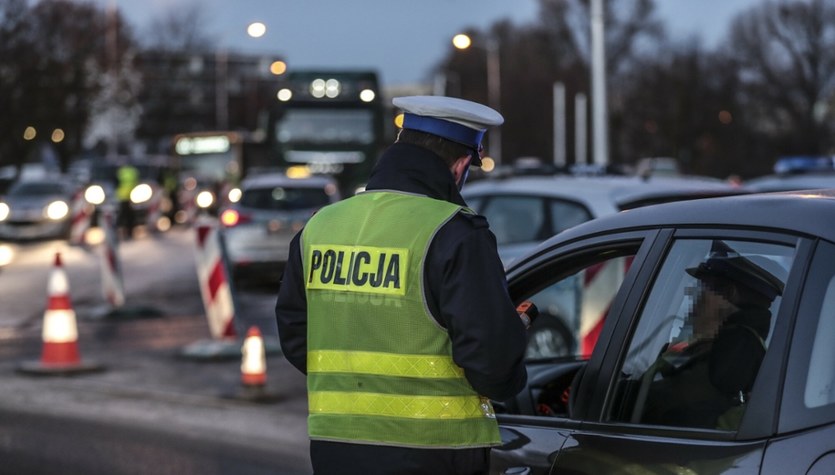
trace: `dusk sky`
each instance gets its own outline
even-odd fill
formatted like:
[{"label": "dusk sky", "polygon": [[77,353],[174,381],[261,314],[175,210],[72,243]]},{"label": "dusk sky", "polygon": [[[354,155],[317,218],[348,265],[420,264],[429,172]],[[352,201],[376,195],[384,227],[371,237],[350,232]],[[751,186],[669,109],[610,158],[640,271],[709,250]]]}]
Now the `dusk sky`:
[{"label": "dusk sky", "polygon": [[[484,29],[497,20],[507,18],[519,26],[535,22],[538,9],[537,0],[425,0],[415,1],[393,0],[236,0],[93,0],[101,5],[116,4],[139,33],[146,34],[151,19],[196,2],[205,9],[206,30],[220,37],[220,46],[239,51],[276,54],[283,56],[292,67],[326,67],[374,68],[381,73],[384,84],[397,85],[431,82],[430,69],[442,59],[451,46],[450,39],[457,33],[469,27]],[[701,34],[708,45],[724,34],[733,15],[759,0],[656,0],[658,13],[675,37]],[[263,21],[268,27],[266,35],[258,40],[245,35],[246,25],[255,20]]]}]

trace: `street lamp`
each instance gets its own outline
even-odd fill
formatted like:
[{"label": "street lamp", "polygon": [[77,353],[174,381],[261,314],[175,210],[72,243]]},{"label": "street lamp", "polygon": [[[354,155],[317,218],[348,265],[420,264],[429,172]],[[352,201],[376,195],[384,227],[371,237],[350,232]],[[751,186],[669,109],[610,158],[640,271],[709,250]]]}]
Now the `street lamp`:
[{"label": "street lamp", "polygon": [[[222,45],[215,51],[215,85],[216,89],[215,93],[216,101],[215,107],[216,117],[216,126],[218,130],[224,130],[228,129],[229,115],[228,62],[228,49]],[[248,37],[255,38],[261,38],[266,32],[266,24],[257,21],[249,24],[246,29]]]},{"label": "street lamp", "polygon": [[[482,49],[485,51],[487,62],[487,75],[488,105],[495,110],[500,110],[500,68],[499,45],[494,37],[488,37],[486,43]],[[498,167],[501,162],[501,135],[500,128],[497,127],[490,130],[488,134],[488,153]],[[465,50],[474,46],[470,37],[465,34],[458,34],[453,37],[452,42],[456,49]]]}]

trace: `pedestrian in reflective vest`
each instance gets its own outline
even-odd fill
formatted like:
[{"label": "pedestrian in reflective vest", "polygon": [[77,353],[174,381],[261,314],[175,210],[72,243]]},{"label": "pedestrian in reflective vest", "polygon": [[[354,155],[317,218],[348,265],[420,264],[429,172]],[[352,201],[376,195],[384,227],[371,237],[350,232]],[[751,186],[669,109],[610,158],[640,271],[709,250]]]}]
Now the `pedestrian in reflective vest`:
[{"label": "pedestrian in reflective vest", "polygon": [[136,219],[134,210],[130,199],[130,195],[133,190],[139,183],[139,170],[127,161],[119,167],[117,171],[117,184],[116,193],[119,205],[117,220],[118,227],[122,229],[124,239],[131,239],[133,235],[133,231],[136,224]]},{"label": "pedestrian in reflective vest", "polygon": [[505,401],[522,389],[527,379],[524,367],[525,327],[511,302],[495,239],[484,218],[469,210],[459,192],[471,165],[481,166],[481,140],[487,128],[504,122],[499,112],[474,102],[435,96],[413,96],[394,99],[394,105],[404,110],[404,124],[396,142],[381,156],[371,175],[365,192],[319,210],[292,242],[276,305],[276,315],[283,352],[290,363],[307,375],[311,461],[315,474],[475,474],[488,472],[490,447],[501,443],[491,400]]}]

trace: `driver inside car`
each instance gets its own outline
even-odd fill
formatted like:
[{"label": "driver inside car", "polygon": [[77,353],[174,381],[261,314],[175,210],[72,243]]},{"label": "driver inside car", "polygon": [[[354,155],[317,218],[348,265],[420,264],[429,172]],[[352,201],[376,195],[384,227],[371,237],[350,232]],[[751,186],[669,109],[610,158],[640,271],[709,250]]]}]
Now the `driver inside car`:
[{"label": "driver inside car", "polygon": [[765,268],[776,264],[763,258],[741,256],[721,241],[716,241],[708,258],[696,267],[686,269],[687,273],[698,279],[693,308],[685,320],[690,329],[688,338],[668,343],[644,377],[648,390],[639,423],[731,430],[737,429],[766,348],[765,344],[771,325],[770,303],[783,291],[783,282]]}]

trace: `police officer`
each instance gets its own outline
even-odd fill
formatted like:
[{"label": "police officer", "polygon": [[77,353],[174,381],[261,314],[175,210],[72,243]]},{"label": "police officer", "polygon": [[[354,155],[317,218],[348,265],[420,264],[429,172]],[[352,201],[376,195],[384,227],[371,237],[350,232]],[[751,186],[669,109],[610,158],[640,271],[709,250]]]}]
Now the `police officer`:
[{"label": "police officer", "polygon": [[501,443],[491,400],[509,400],[527,383],[523,359],[526,342],[525,328],[512,304],[494,238],[485,219],[469,210],[459,192],[466,179],[469,167],[481,165],[481,140],[487,128],[503,123],[502,115],[490,108],[470,101],[436,96],[395,97],[393,104],[404,111],[404,123],[396,142],[381,155],[370,176],[366,191],[320,210],[292,242],[275,309],[282,348],[288,361],[308,376],[310,454],[315,473],[475,474],[488,472],[490,447]]},{"label": "police officer", "polygon": [[119,211],[117,219],[118,225],[123,231],[123,235],[125,239],[131,239],[136,222],[135,212],[130,199],[130,194],[139,182],[139,170],[126,160],[117,170],[117,184],[116,193],[119,204]]}]

